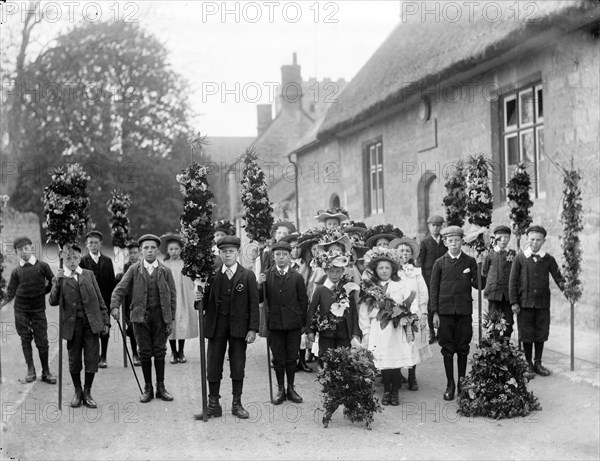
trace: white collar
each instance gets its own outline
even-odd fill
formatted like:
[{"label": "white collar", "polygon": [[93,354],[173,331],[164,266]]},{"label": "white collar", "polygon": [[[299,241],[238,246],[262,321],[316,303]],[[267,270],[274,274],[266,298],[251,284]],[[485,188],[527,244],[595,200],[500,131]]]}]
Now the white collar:
[{"label": "white collar", "polygon": [[326,288],[331,289],[338,284],[334,284],[328,277],[323,284]]},{"label": "white collar", "polygon": [[20,266],[22,267],[27,263],[34,265],[35,264],[37,260],[35,256],[34,255],[30,255],[29,259],[27,261],[23,261],[21,258],[19,261]]},{"label": "white collar", "polygon": [[462,254],[462,249],[456,257],[452,256],[450,252],[448,250],[448,254],[450,258],[455,260],[460,258],[460,257]]},{"label": "white collar", "polygon": [[147,269],[151,268],[149,267],[156,268],[158,267],[158,260],[154,260],[154,262],[152,263],[148,263],[144,258],[143,262],[143,266]]},{"label": "white collar", "polygon": [[[528,258],[532,256],[534,254],[530,247],[527,248],[527,249],[523,251],[524,254],[526,258]],[[542,258],[546,255],[546,252],[544,250],[540,249],[541,250],[537,253],[535,254]]]},{"label": "white collar", "polygon": [[379,285],[384,287],[389,284],[389,283],[391,279],[386,280],[388,281],[380,281],[379,283],[381,284]]},{"label": "white collar", "polygon": [[288,271],[290,266],[289,265],[282,269],[281,270],[277,265],[274,266],[278,272],[283,272],[283,275],[286,275]]},{"label": "white collar", "polygon": [[432,238],[432,240],[433,238],[435,242],[439,244],[439,243],[441,239],[441,235],[439,235],[436,237],[435,237],[431,234],[430,234]]},{"label": "white collar", "polygon": [[[81,268],[81,267],[78,266],[74,271],[69,270],[71,269],[65,268],[64,270],[64,274],[66,277],[70,277],[73,275],[81,275],[83,272]],[[77,277],[74,278],[77,279]]]},{"label": "white collar", "polygon": [[99,251],[97,255],[94,255],[94,254],[90,252],[89,254],[94,261],[97,262],[100,258],[101,253]]},{"label": "white collar", "polygon": [[[229,269],[233,272],[231,273],[235,274],[237,270],[238,263],[236,261]],[[222,273],[225,274],[228,268],[224,263],[222,266]]]}]

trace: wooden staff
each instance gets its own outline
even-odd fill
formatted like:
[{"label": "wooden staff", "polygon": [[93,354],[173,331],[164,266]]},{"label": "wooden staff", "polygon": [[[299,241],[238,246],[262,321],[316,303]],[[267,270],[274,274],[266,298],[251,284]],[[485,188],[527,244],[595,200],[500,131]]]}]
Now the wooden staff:
[{"label": "wooden staff", "polygon": [[118,326],[124,341],[125,347],[126,358],[128,358],[131,363],[131,367],[138,386],[141,395],[143,392],[136,372],[133,363],[126,346],[126,337],[123,329],[118,319],[117,320],[117,324]]},{"label": "wooden staff", "polygon": [[[123,365],[126,369],[127,367],[128,351],[126,342],[126,335],[122,334],[123,340]],[[122,324],[126,326],[125,311],[124,307],[121,311]],[[119,328],[121,328],[121,326],[119,323]],[[133,364],[131,361],[132,365],[132,369],[133,368]]]},{"label": "wooden staff", "polygon": [[[63,368],[63,351],[62,334],[63,314],[61,306],[59,306],[59,326],[58,330],[59,348],[59,355],[58,378],[58,410],[62,412],[62,402]],[[62,248],[59,244],[59,268],[63,270]]]},{"label": "wooden staff", "polygon": [[[202,410],[201,414],[193,415],[196,420],[208,421],[207,406],[208,406],[207,397],[207,376],[206,365],[205,342],[204,330],[203,311],[203,300],[195,301],[195,306],[198,311],[199,334],[200,344],[200,355],[201,377]],[[196,285],[196,290],[202,292],[203,290],[201,285]]]},{"label": "wooden staff", "polygon": [[268,315],[269,311],[266,293],[266,281],[262,286],[263,295],[264,317],[264,326],[266,334],[267,354],[267,364],[269,384],[270,398],[271,404],[274,401],[273,392],[272,374],[271,367],[270,342],[270,335],[268,329]]}]

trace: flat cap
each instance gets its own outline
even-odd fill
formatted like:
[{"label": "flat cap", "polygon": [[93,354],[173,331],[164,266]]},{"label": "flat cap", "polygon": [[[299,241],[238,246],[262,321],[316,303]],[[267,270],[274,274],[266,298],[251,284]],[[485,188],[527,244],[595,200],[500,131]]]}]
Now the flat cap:
[{"label": "flat cap", "polygon": [[504,233],[511,234],[511,228],[505,225],[499,225],[495,227],[493,231],[494,234],[500,233]]},{"label": "flat cap", "polygon": [[444,218],[438,215],[432,215],[427,219],[427,223],[430,224],[443,224],[444,222]]},{"label": "flat cap", "polygon": [[533,225],[528,228],[526,232],[526,235],[530,233],[531,232],[537,232],[542,233],[545,238],[547,236],[547,232],[545,228],[539,225]]},{"label": "flat cap", "polygon": [[232,246],[238,248],[240,248],[241,244],[241,240],[237,237],[233,236],[227,236],[223,237],[217,241],[217,246],[219,249]]},{"label": "flat cap", "polygon": [[141,247],[143,243],[143,242],[148,240],[153,241],[157,243],[157,247],[161,245],[161,241],[159,237],[153,234],[144,234],[138,239],[138,243]]},{"label": "flat cap", "polygon": [[458,226],[449,226],[441,230],[441,235],[445,237],[456,235],[462,237],[464,236],[464,232],[462,228]]},{"label": "flat cap", "polygon": [[23,237],[19,237],[14,240],[13,245],[14,249],[16,250],[26,245],[32,245],[32,243],[31,239],[25,236],[21,236]]},{"label": "flat cap", "polygon": [[278,250],[284,250],[289,252],[293,251],[292,250],[291,244],[283,240],[281,240],[272,245],[271,249],[272,253]]},{"label": "flat cap", "polygon": [[139,242],[132,240],[126,244],[126,248],[130,249],[135,248],[139,248],[140,246]]},{"label": "flat cap", "polygon": [[95,237],[99,238],[100,241],[103,241],[103,235],[100,231],[96,230],[91,230],[86,234],[84,239],[86,240],[91,237]]},{"label": "flat cap", "polygon": [[64,246],[63,250],[68,250],[70,249],[77,252],[82,253],[82,249],[80,245],[76,243],[72,243],[74,244],[69,244]]}]

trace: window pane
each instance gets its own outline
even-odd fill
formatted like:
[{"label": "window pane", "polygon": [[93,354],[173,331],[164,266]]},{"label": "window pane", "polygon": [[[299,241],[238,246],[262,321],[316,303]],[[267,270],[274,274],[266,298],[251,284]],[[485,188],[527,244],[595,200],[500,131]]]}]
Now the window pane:
[{"label": "window pane", "polygon": [[512,99],[507,98],[504,105],[505,117],[505,128],[511,127],[516,128],[517,122],[516,102],[516,98],[513,97]]},{"label": "window pane", "polygon": [[521,133],[521,157],[522,161],[527,163],[531,162],[535,162],[534,137],[533,130],[528,130]]},{"label": "window pane", "polygon": [[536,117],[539,122],[543,117],[543,97],[542,88],[543,87],[540,86],[536,87]]},{"label": "window pane", "polygon": [[369,149],[370,161],[370,165],[372,169],[376,162],[376,158],[375,155],[376,155],[374,146],[372,144]]},{"label": "window pane", "polygon": [[383,160],[382,145],[383,144],[379,143],[377,144],[378,158],[378,164],[381,165],[383,164]]},{"label": "window pane", "polygon": [[538,127],[537,134],[538,138],[537,142],[538,146],[538,159],[543,160],[544,158],[545,153],[544,144],[544,131],[543,127],[539,128]]},{"label": "window pane", "polygon": [[507,165],[513,165],[518,163],[519,161],[518,143],[518,139],[516,135],[514,135],[509,137],[509,136],[505,137],[505,154],[507,161]]},{"label": "window pane", "polygon": [[529,124],[533,123],[534,105],[534,98],[533,89],[531,88],[518,94],[520,99],[519,103],[520,109],[520,124],[522,125]]}]

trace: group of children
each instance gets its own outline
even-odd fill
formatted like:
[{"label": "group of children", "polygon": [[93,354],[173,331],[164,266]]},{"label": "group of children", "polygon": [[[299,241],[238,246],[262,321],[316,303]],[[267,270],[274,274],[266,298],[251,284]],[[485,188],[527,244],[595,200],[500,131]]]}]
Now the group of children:
[{"label": "group of children", "polygon": [[[215,230],[216,274],[224,278],[219,293],[205,292],[205,307],[214,303],[217,336],[224,317],[235,310],[237,292],[245,292],[245,287],[257,283],[256,304],[261,303],[260,333],[269,337],[278,390],[273,403],[303,402],[295,387],[294,374],[300,370],[312,372],[306,358],[316,351],[321,361],[328,350],[341,346],[365,347],[372,351],[384,383],[383,405],[399,405],[398,391],[404,381],[410,390],[417,390],[416,365],[431,354],[429,344],[440,342],[447,382],[443,398],[451,401],[465,376],[472,333],[472,288],[477,286],[478,261],[462,252],[464,231],[458,226],[443,227],[444,219],[436,215],[428,218],[429,235],[418,244],[391,225],[368,226],[349,220],[346,210],[332,209],[316,214],[322,226],[299,234],[291,222],[277,222],[273,229],[273,243],[258,250],[253,268],[255,282],[238,285],[238,267],[240,240],[232,236],[234,227],[221,223]],[[95,230],[86,235],[87,256],[76,243],[61,249],[62,266],[55,277],[48,264],[35,258],[31,240],[25,237],[13,241],[20,262],[13,271],[2,306],[14,299],[15,321],[27,366],[26,383],[36,379],[31,342],[35,340],[42,366],[41,380],[54,385],[56,379],[49,370],[45,295],[50,293],[50,305],[62,308],[62,339],[67,340],[69,367],[75,389],[72,406],[97,406],[90,393],[97,368],[105,368],[111,315],[118,320],[120,306],[125,310],[126,328],[132,347],[134,364],[142,366],[146,385],[142,403],[154,398],[151,358],[156,368],[156,397],[172,400],[164,385],[164,366],[167,339],[171,339],[171,363],[185,363],[184,340],[198,335],[194,303],[202,297],[191,281],[181,274],[183,238],[173,234],[160,238],[150,233],[129,245],[129,259],[122,274],[115,276],[111,259],[101,254],[102,234]],[[542,226],[532,226],[526,231],[528,245],[525,251],[507,250],[512,230],[503,224],[494,229],[495,244],[482,262],[482,278],[490,310],[501,310],[506,320],[505,337],[510,338],[516,313],[519,332],[529,366],[528,377],[551,374],[542,364],[543,343],[548,339],[550,319],[550,274],[562,291],[564,282],[554,258],[542,250],[547,233]],[[381,321],[387,314],[381,296],[404,308],[407,314],[402,321]],[[218,385],[222,372],[222,362],[210,375],[213,416],[218,415]],[[221,361],[228,343],[221,343],[208,337],[210,358],[217,349]],[[234,359],[241,380],[245,363],[245,345]],[[252,331],[260,328],[252,321],[252,328],[239,337],[247,343],[253,341]],[[237,415],[247,415],[239,400],[242,385],[237,382]],[[164,264],[156,259],[160,247],[168,256]],[[454,379],[454,353],[457,357],[458,380]],[[401,367],[408,369],[408,380],[400,372]],[[86,366],[83,387],[80,374]],[[413,316],[420,327],[411,327]],[[255,299],[243,302],[254,306]]]}]

